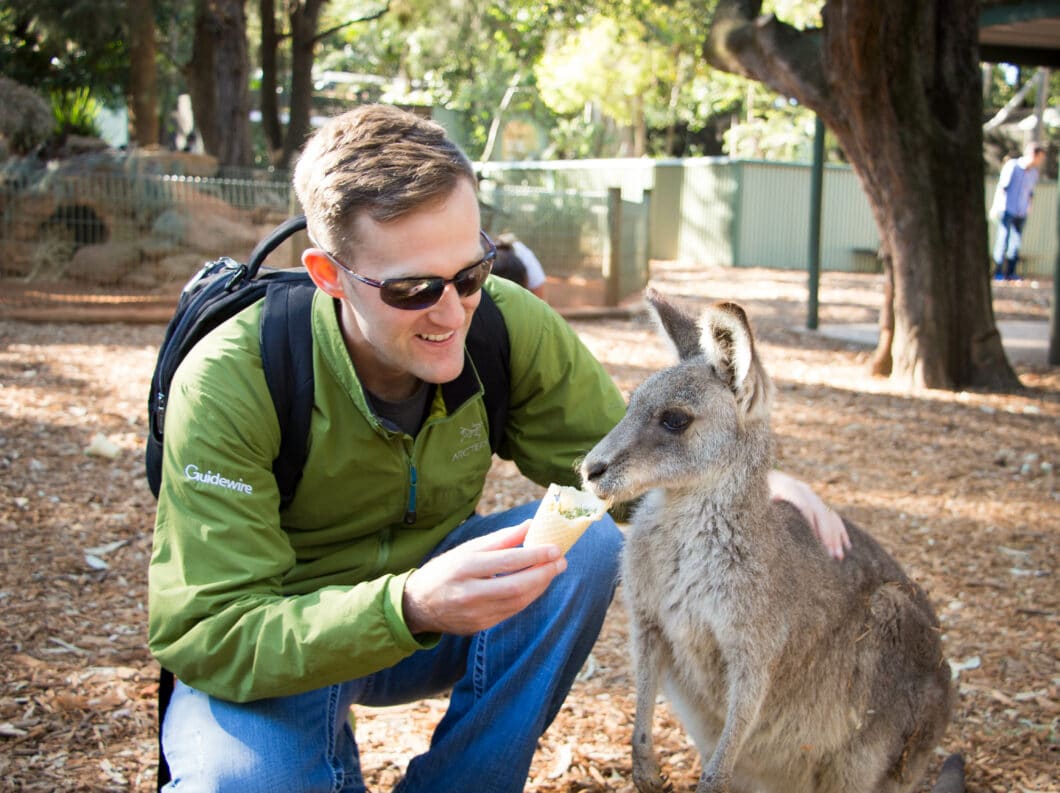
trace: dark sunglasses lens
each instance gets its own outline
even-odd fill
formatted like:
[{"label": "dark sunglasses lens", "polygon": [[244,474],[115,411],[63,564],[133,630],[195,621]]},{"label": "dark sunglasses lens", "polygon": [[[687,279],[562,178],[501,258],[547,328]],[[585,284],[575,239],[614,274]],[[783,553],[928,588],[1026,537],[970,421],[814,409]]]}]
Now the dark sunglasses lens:
[{"label": "dark sunglasses lens", "polygon": [[[383,302],[392,307],[408,310],[418,310],[427,308],[438,302],[444,292],[446,281],[440,278],[410,278],[386,280],[380,288],[380,294]],[[493,257],[488,257],[457,273],[452,280],[455,290],[460,297],[468,297],[480,289],[488,276],[492,268]]]},{"label": "dark sunglasses lens", "polygon": [[480,289],[491,271],[491,260],[484,260],[458,273],[454,279],[454,286],[459,296],[468,297]]},{"label": "dark sunglasses lens", "polygon": [[426,308],[435,304],[443,294],[445,285],[443,280],[439,278],[421,278],[417,279],[398,279],[384,283],[380,290],[380,295],[384,303],[398,309],[414,310]]}]

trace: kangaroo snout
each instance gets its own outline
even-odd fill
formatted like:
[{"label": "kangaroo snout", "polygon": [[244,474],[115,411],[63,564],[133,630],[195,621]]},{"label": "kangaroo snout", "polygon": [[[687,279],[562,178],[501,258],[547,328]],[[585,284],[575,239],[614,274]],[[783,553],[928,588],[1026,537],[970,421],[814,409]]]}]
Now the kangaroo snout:
[{"label": "kangaroo snout", "polygon": [[594,460],[588,457],[581,467],[581,475],[584,483],[590,486],[599,481],[607,471],[607,463],[602,460]]},{"label": "kangaroo snout", "polygon": [[610,468],[608,460],[600,456],[594,456],[595,450],[583,462],[580,469],[583,486],[599,498],[606,500],[615,500],[617,495],[613,480],[610,474]]}]

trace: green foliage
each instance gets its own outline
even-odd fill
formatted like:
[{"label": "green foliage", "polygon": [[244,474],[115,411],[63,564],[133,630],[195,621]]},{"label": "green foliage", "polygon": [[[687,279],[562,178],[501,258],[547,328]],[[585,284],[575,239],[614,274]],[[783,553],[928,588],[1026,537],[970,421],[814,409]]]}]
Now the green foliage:
[{"label": "green foliage", "polygon": [[584,27],[573,32],[543,58],[534,70],[543,101],[559,115],[569,115],[580,112],[587,104],[594,103],[608,116],[620,125],[629,126],[639,120],[638,114],[660,83],[668,79],[672,84],[672,61],[661,45],[651,41],[643,26],[633,22],[621,28],[617,21],[604,17],[596,17]]},{"label": "green foliage", "polygon": [[587,117],[585,113],[567,118],[559,117],[551,131],[550,155],[557,159],[582,159],[600,157],[612,144],[606,125]]},{"label": "green foliage", "polygon": [[7,0],[0,8],[0,72],[23,84],[35,86],[45,92],[59,91],[66,92],[88,87],[99,99],[119,101],[122,97],[128,74],[128,57],[122,25],[123,0]]},{"label": "green foliage", "polygon": [[99,136],[97,120],[100,108],[99,102],[93,98],[90,90],[86,87],[67,91],[55,90],[51,92],[51,106],[55,124],[55,131],[57,135],[73,134],[87,136]]},{"label": "green foliage", "polygon": [[477,156],[485,144],[492,123],[510,86],[515,85],[505,117],[520,117],[550,126],[553,119],[538,97],[532,67],[539,58],[550,30],[568,18],[578,4],[562,4],[562,8],[519,0],[490,3],[438,3],[431,0],[392,0],[389,13],[364,25],[348,26],[336,34],[333,48],[318,61],[323,67],[386,77],[391,87],[377,97],[384,101],[417,105],[431,104],[467,115],[467,139],[462,142],[471,156]]},{"label": "green foliage", "polygon": [[[656,3],[645,0],[600,0],[582,11],[586,20],[576,29],[556,32],[535,71],[544,101],[558,115],[569,119],[590,105],[618,125],[644,124],[648,140],[647,153],[657,155],[715,153],[720,149],[722,130],[729,130],[724,136],[726,151],[734,156],[779,159],[804,156],[812,144],[812,117],[807,111],[751,81],[709,68],[700,54],[713,13],[714,0],[670,0]],[[763,5],[763,13],[775,13],[788,23],[800,28],[820,25],[823,0],[774,0]],[[558,151],[586,148],[573,145],[569,136],[579,124],[567,124],[555,144]],[[596,136],[596,130],[582,124],[586,133]]]}]

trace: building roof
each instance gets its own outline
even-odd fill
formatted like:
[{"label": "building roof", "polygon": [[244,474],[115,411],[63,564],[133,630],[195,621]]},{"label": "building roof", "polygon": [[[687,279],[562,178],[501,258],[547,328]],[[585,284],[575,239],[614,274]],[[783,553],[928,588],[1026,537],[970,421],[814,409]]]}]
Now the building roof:
[{"label": "building roof", "polygon": [[984,2],[980,17],[980,58],[984,61],[994,63],[1012,63],[1017,65],[1060,67],[1060,0],[999,0],[995,2]]}]

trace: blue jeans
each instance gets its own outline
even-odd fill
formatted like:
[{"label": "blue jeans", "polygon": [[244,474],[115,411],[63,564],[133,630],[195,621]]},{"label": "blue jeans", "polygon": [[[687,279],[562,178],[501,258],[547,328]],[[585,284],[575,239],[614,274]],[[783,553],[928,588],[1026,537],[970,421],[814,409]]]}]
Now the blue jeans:
[{"label": "blue jeans", "polygon": [[[452,689],[448,709],[433,735],[429,751],[410,760],[404,780],[394,789],[403,793],[515,793],[523,790],[538,739],[557,713],[598,634],[614,592],[622,535],[608,516],[591,527],[567,554],[568,567],[540,598],[517,615],[471,637],[444,635],[435,649],[417,652],[396,665],[363,678],[301,694],[240,704],[217,699],[177,682],[163,725],[163,746],[174,779],[164,790],[193,792],[316,793],[365,790],[356,742],[346,716],[351,705],[384,706],[414,701]],[[519,523],[534,514],[536,503],[484,517],[474,516],[459,527],[434,551],[435,555],[471,538]]]},{"label": "blue jeans", "polygon": [[995,265],[995,277],[1014,278],[1021,248],[1023,228],[1027,217],[1019,217],[1005,213],[998,222],[997,234],[993,254]]}]

